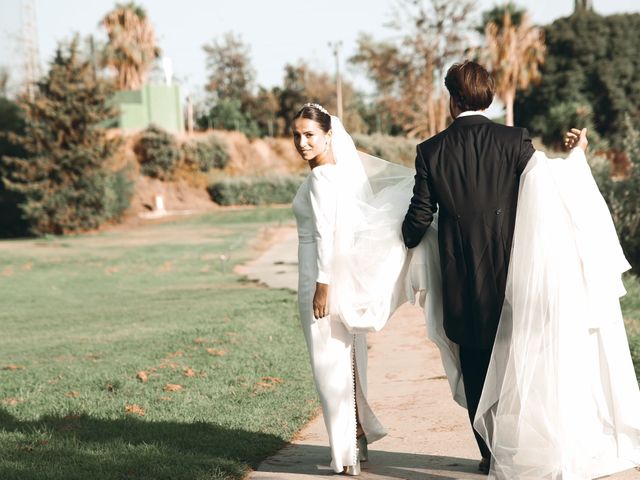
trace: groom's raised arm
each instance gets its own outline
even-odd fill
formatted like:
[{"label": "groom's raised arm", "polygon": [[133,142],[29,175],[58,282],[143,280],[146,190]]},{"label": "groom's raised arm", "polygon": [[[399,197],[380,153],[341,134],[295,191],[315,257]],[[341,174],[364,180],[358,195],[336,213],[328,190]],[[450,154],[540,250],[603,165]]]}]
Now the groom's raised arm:
[{"label": "groom's raised arm", "polygon": [[402,225],[402,232],[405,245],[409,248],[413,248],[419,244],[429,226],[432,222],[434,213],[437,211],[437,205],[435,200],[432,195],[430,187],[430,181],[426,165],[419,146],[418,146],[415,164],[416,172],[412,199]]}]

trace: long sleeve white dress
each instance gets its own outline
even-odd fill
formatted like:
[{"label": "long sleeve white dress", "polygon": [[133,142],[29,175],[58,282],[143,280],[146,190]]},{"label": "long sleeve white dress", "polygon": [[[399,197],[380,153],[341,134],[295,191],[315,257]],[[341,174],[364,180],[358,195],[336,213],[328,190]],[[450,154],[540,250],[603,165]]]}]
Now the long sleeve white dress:
[{"label": "long sleeve white dress", "polygon": [[298,258],[299,279],[298,284],[298,301],[301,323],[308,349],[314,378],[320,400],[331,448],[331,466],[335,472],[343,472],[343,467],[357,464],[356,431],[357,427],[356,414],[366,436],[367,442],[372,443],[387,434],[366,401],[367,383],[366,379],[367,363],[367,351],[366,334],[353,334],[348,331],[340,319],[332,315],[316,320],[313,315],[312,303],[317,282],[331,285],[331,276],[338,194],[338,172],[334,163],[314,167],[299,189],[293,201],[293,209],[296,219],[299,239]]}]

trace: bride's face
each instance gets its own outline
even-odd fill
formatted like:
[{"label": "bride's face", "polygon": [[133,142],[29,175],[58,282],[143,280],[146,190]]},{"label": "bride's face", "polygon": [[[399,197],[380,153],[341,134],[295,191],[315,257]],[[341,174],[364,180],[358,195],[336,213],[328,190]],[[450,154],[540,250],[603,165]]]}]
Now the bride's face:
[{"label": "bride's face", "polygon": [[304,118],[299,118],[294,121],[292,126],[294,143],[297,150],[301,157],[306,161],[312,160],[329,150],[330,133],[325,133],[317,122]]}]

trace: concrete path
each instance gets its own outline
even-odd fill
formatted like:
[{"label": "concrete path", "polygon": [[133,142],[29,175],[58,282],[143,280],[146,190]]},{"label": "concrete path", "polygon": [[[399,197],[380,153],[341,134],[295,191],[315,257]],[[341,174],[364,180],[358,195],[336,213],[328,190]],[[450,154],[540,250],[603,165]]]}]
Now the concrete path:
[{"label": "concrete path", "polygon": [[[369,462],[364,463],[361,478],[367,480],[398,479],[487,479],[476,471],[480,456],[473,438],[466,412],[452,400],[437,347],[427,340],[425,325],[421,309],[405,304],[393,317],[382,332],[369,335],[369,402],[390,435],[369,446]],[[252,480],[276,479],[284,480],[321,478],[334,474],[329,467],[330,456],[324,422],[321,414],[305,426],[292,443],[264,462],[248,478]],[[275,288],[297,289],[297,238],[295,228],[283,227],[277,236],[271,233],[272,245],[255,260],[241,267],[239,272]],[[640,480],[640,472],[632,470],[610,477],[619,480]]]}]

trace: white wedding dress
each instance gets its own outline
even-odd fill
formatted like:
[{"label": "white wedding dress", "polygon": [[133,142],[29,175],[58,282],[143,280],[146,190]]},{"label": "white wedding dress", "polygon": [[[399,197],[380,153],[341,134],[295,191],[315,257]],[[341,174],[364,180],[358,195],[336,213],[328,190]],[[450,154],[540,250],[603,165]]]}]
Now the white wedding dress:
[{"label": "white wedding dress", "polygon": [[343,467],[357,464],[356,435],[356,412],[369,444],[383,437],[386,433],[369,406],[366,398],[367,346],[365,333],[351,333],[335,314],[316,320],[313,315],[312,303],[317,280],[331,285],[331,267],[333,259],[334,241],[340,184],[339,171],[334,164],[315,167],[299,188],[293,202],[293,210],[296,218],[299,242],[298,255],[298,300],[301,323],[308,349],[314,378],[320,401],[329,438],[331,454],[331,466],[335,472],[342,472]]}]

